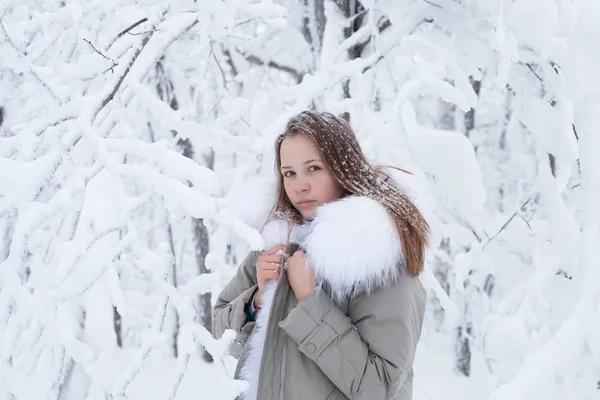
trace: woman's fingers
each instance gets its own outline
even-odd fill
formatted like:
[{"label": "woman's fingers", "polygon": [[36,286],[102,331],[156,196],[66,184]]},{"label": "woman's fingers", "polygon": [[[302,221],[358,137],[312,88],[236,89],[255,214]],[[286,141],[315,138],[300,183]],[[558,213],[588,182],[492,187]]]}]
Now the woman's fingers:
[{"label": "woman's fingers", "polygon": [[270,279],[278,280],[280,275],[280,274],[279,270],[264,270],[260,276],[258,281],[264,282],[268,281]]},{"label": "woman's fingers", "polygon": [[257,261],[263,261],[275,263],[280,263],[282,259],[282,256],[277,254],[273,254],[273,255],[261,255]]},{"label": "woman's fingers", "polygon": [[280,275],[280,271],[282,259],[283,259],[281,254],[275,254],[286,247],[283,245],[278,245],[266,251],[258,257],[256,266],[257,270],[257,277],[258,281],[262,284],[266,283],[270,279],[278,280]]},{"label": "woman's fingers", "polygon": [[285,246],[281,244],[275,246],[270,249],[266,250],[263,254],[264,255],[273,255],[277,253],[279,251],[284,249],[285,247]]},{"label": "woman's fingers", "polygon": [[262,263],[257,263],[257,266],[259,270],[278,270],[280,269],[280,265],[279,263],[265,262],[260,262]]}]

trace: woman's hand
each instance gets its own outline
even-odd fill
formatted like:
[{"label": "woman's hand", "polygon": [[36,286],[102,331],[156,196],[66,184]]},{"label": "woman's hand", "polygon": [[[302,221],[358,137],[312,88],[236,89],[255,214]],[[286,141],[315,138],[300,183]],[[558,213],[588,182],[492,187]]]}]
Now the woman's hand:
[{"label": "woman's hand", "polygon": [[316,284],[316,279],[312,266],[306,264],[306,259],[304,251],[300,250],[294,253],[287,261],[287,273],[288,279],[298,301],[300,301],[311,295],[315,288]]},{"label": "woman's hand", "polygon": [[275,280],[279,279],[282,256],[283,255],[275,254],[286,247],[283,245],[278,245],[266,251],[258,257],[256,265],[258,286],[258,291],[254,297],[254,301],[253,305],[255,310],[260,310],[260,299],[263,293],[267,283],[271,279]]}]

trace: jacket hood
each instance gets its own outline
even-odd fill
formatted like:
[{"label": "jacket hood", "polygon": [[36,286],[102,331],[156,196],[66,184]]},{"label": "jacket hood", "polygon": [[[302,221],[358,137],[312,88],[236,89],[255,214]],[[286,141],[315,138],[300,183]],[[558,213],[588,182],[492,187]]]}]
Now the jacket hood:
[{"label": "jacket hood", "polygon": [[[314,268],[318,283],[327,283],[330,287],[334,298],[343,298],[355,291],[367,293],[399,278],[405,271],[405,263],[400,239],[395,225],[383,206],[376,201],[362,196],[349,196],[318,208],[314,219],[301,225],[291,225],[285,221],[275,219],[264,225],[265,221],[274,203],[276,179],[269,185],[266,180],[261,180],[259,184],[248,183],[246,190],[242,190],[244,199],[254,199],[253,204],[264,208],[248,210],[249,202],[231,208],[231,213],[253,228],[260,231],[264,242],[263,250],[288,241],[299,243],[306,252],[308,261]],[[418,208],[428,222],[433,219],[424,190],[424,184],[422,178],[391,168],[383,170],[400,189],[404,191]]]}]

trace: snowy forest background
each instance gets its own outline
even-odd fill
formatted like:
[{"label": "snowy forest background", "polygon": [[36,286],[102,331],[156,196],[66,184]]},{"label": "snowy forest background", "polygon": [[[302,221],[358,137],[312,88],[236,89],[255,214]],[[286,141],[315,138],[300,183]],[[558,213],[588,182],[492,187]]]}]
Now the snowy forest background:
[{"label": "snowy forest background", "polygon": [[215,341],[210,334],[211,303],[249,249],[258,245],[256,234],[233,216],[223,200],[236,184],[273,172],[272,142],[290,116],[309,107],[345,115],[371,161],[400,165],[426,177],[428,200],[433,210],[434,240],[422,279],[430,294],[425,324],[416,358],[414,400],[463,399],[600,399],[600,39],[600,2],[596,0],[89,0],[0,0],[0,400],[61,399],[232,399],[245,385],[231,378],[235,360],[226,354],[231,335]]}]

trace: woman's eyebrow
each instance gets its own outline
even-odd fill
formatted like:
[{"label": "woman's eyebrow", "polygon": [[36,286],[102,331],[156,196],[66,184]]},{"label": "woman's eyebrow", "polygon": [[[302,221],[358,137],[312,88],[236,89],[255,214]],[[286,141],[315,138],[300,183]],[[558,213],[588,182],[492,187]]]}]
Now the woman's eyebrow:
[{"label": "woman's eyebrow", "polygon": [[308,160],[303,163],[306,164],[313,162],[323,162],[319,159],[310,159],[312,160]]},{"label": "woman's eyebrow", "polygon": [[[304,162],[303,163],[303,164],[307,164],[313,162],[322,162],[322,160],[318,159],[311,159]],[[290,169],[293,167],[287,166],[281,166],[280,169]]]}]

